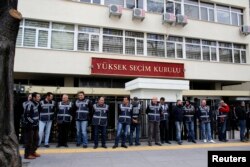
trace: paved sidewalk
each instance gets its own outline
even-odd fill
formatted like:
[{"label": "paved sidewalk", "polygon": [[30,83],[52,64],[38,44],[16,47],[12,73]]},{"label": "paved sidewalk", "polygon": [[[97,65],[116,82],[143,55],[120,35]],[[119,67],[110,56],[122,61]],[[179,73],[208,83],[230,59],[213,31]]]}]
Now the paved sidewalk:
[{"label": "paved sidewalk", "polygon": [[[55,145],[53,145],[49,148],[39,148],[38,151],[43,156],[34,160],[23,160],[23,162],[27,162],[29,163],[28,167],[78,167],[82,166],[89,167],[95,167],[99,166],[104,167],[126,167],[130,166],[132,167],[136,166],[141,167],[184,167],[207,167],[207,150],[250,150],[250,142],[244,143],[233,141],[229,141],[231,142],[225,143],[218,142],[214,144],[198,142],[197,144],[190,143],[184,142],[183,145],[178,145],[173,141],[171,145],[165,144],[162,146],[156,146],[148,147],[144,142],[142,146],[134,146],[127,148],[129,149],[121,148],[113,149],[111,148],[113,144],[110,143],[108,144],[109,148],[107,149],[100,148],[96,149],[92,149],[92,144],[89,145],[89,148],[85,149],[80,147],[76,147],[75,144],[70,144],[68,148],[55,148]],[[23,149],[20,150],[23,157]]]}]

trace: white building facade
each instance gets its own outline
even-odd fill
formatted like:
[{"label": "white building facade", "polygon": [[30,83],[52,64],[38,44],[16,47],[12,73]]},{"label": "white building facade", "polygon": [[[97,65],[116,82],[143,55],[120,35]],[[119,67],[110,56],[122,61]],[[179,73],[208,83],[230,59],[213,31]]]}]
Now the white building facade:
[{"label": "white building facade", "polygon": [[[186,87],[181,90],[174,85],[167,90],[171,95],[171,103],[178,98],[200,99],[207,98],[210,105],[214,105],[221,97],[225,97],[229,100],[249,100],[250,92],[250,35],[242,33],[242,25],[250,26],[249,0],[41,0],[21,0],[17,9],[22,13],[24,19],[20,25],[18,37],[14,70],[15,84],[24,86],[26,93],[37,91],[41,93],[52,92],[56,94],[66,93],[73,96],[80,90],[84,90],[87,95],[93,98],[100,95],[107,96],[114,109],[117,110],[117,105],[125,95],[142,95],[141,99],[148,99],[150,94],[143,98],[142,92],[151,92],[154,97],[153,90],[157,90],[162,97],[162,92],[154,88],[157,82],[163,80],[169,87],[176,79],[176,84],[184,82]],[[163,64],[182,65],[182,76],[164,74],[160,75],[145,71],[150,68],[143,65],[148,63],[155,65]],[[137,77],[140,82],[145,78],[152,78],[152,84],[143,91],[139,87],[131,89],[128,86],[125,90],[125,83],[135,83]],[[122,61],[122,64],[110,64],[107,68],[95,73],[94,59],[101,59],[105,62]],[[132,69],[135,74],[125,68],[123,64],[130,66],[129,62],[140,64]],[[140,11],[138,19],[134,17],[134,7]],[[117,11],[110,12],[112,6],[117,7]],[[173,18],[177,20],[172,25]],[[175,97],[174,90],[178,92]],[[167,92],[165,97],[168,102]],[[116,14],[121,16],[112,16]]]}]

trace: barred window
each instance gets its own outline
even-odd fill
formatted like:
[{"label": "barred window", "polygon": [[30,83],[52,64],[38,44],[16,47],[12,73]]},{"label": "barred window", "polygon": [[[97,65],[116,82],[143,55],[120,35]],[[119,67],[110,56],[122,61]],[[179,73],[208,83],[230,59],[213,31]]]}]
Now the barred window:
[{"label": "barred window", "polygon": [[145,33],[138,32],[126,31],[125,34],[125,54],[139,55],[143,55],[144,51],[143,53],[143,48],[144,40],[143,42],[144,34]]},{"label": "barred window", "polygon": [[240,63],[240,50],[234,50],[234,63]]},{"label": "barred window", "polygon": [[78,44],[77,46],[78,50],[89,51],[95,51],[95,52],[99,51],[99,41],[100,29],[98,28],[93,27],[79,26],[78,29]]},{"label": "barred window", "polygon": [[164,0],[147,0],[147,11],[152,12],[159,13],[163,13],[164,9]]},{"label": "barred window", "polygon": [[241,63],[246,63],[246,51],[241,51]]},{"label": "barred window", "polygon": [[201,13],[200,19],[203,20],[208,21],[212,21],[213,23],[214,19],[214,12],[215,12],[214,8],[214,4],[207,3],[201,2],[200,3],[200,15]]},{"label": "barred window", "polygon": [[216,48],[212,47],[210,47],[211,61],[217,61],[217,53]]},{"label": "barred window", "polygon": [[184,0],[184,11],[185,15],[186,15],[190,18],[195,19],[199,19],[199,11],[198,0]]},{"label": "barred window", "polygon": [[103,52],[113,53],[122,54],[123,54],[123,31],[121,30],[117,30],[104,28],[103,31]]},{"label": "barred window", "polygon": [[167,47],[167,57],[170,58],[183,58],[183,38],[181,37],[172,36],[168,36],[166,44],[167,45],[166,49]]},{"label": "barred window", "polygon": [[225,6],[223,6],[217,5],[217,20],[219,23],[230,24],[230,11],[229,7]]},{"label": "barred window", "polygon": [[140,8],[143,9],[143,0],[126,0],[126,8],[132,9],[136,8]]},{"label": "barred window", "polygon": [[100,4],[101,2],[101,0],[78,0],[81,2],[91,3]]},{"label": "barred window", "polygon": [[74,48],[74,25],[68,24],[57,23],[53,23],[52,26],[51,44],[51,48],[58,49],[73,50]]},{"label": "barred window", "polygon": [[243,25],[243,10],[241,9],[235,8],[231,8],[231,21],[232,25],[240,26]]},{"label": "barred window", "polygon": [[173,43],[167,42],[167,57],[170,58],[175,58],[175,43]]},{"label": "barred window", "polygon": [[233,62],[232,55],[232,49],[223,48],[219,48],[219,58],[220,62]]},{"label": "barred window", "polygon": [[152,56],[165,57],[165,56],[164,35],[152,34],[147,34],[147,55]]},{"label": "barred window", "polygon": [[118,5],[124,6],[124,0],[105,0],[105,5],[115,4]]},{"label": "barred window", "polygon": [[216,41],[214,41],[202,40],[202,53],[203,61],[215,61],[217,60],[216,47]]},{"label": "barred window", "polygon": [[246,63],[246,54],[244,53],[246,53],[245,49],[246,51],[246,46],[241,44],[233,44],[234,52],[234,63]]},{"label": "barred window", "polygon": [[186,44],[186,58],[189,59],[197,60],[201,60],[201,49],[199,45]]},{"label": "barred window", "polygon": [[165,12],[168,13],[172,13],[176,15],[179,14],[181,14],[181,1],[179,0],[175,0],[169,1],[171,0],[165,0],[166,5]]},{"label": "barred window", "polygon": [[188,59],[197,60],[201,60],[201,51],[200,40],[198,39],[186,38],[186,58]]},{"label": "barred window", "polygon": [[232,51],[232,45],[231,43],[219,42],[219,58],[220,62],[233,62]]}]

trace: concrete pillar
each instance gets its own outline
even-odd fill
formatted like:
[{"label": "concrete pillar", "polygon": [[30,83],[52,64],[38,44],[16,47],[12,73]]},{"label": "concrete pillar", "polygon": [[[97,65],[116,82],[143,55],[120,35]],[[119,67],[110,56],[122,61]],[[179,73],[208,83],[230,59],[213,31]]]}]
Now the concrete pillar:
[{"label": "concrete pillar", "polygon": [[72,77],[65,77],[64,80],[64,87],[74,87],[74,78]]},{"label": "concrete pillar", "polygon": [[222,87],[220,82],[216,82],[218,83],[215,83],[215,90],[222,90]]}]

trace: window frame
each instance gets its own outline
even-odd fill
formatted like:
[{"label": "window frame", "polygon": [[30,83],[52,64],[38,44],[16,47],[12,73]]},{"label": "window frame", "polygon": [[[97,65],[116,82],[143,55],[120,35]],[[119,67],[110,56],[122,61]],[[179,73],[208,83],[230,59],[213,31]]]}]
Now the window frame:
[{"label": "window frame", "polygon": [[[51,23],[47,21],[40,21],[43,22],[48,22],[49,26],[48,28],[41,27],[37,27],[33,26],[25,25],[25,22],[28,20],[39,22],[40,20],[25,19],[23,20],[22,31],[22,45],[21,45],[22,47],[35,48],[44,49],[48,49],[50,48],[49,43],[50,39],[50,35],[49,35],[51,30],[50,27],[50,25]],[[35,45],[33,46],[26,46],[24,45],[25,29],[32,29],[36,31],[35,34]],[[47,31],[48,35],[47,43],[47,47],[44,47],[38,46],[39,32],[40,31]]]},{"label": "window frame", "polygon": [[[102,35],[101,33],[102,37],[102,53],[108,53],[115,54],[123,54],[123,56],[125,52],[124,43],[124,30],[110,28],[103,28],[102,31]],[[121,39],[122,43],[122,53],[108,52],[104,51],[106,52],[104,52],[103,45],[104,47],[104,42],[103,38],[104,40],[104,36],[113,37],[117,37],[115,38],[120,37],[122,40]],[[103,30],[106,29],[117,30],[122,31],[122,34],[121,35],[107,34],[103,33]]]},{"label": "window frame", "polygon": [[[51,22],[51,27],[50,32],[51,30],[50,42],[51,40],[50,45],[50,47],[51,49],[60,50],[75,51],[76,49],[76,42],[75,44],[76,40],[75,42],[76,34],[76,29],[77,25],[75,24],[67,23],[55,22]],[[53,31],[56,32],[72,33],[73,33],[73,48],[71,49],[53,48],[52,47],[52,35]],[[54,29],[53,27],[53,23],[56,24],[62,24],[73,25],[74,29],[75,30],[64,30]]]},{"label": "window frame", "polygon": [[[77,29],[76,36],[77,39],[76,48],[77,51],[89,52],[93,52],[95,53],[100,52],[100,43],[101,37],[100,39],[101,33],[101,28],[88,26],[84,25],[77,25]],[[79,38],[79,34],[88,34],[88,50],[81,50],[77,49],[80,47],[78,47],[79,41],[78,42]],[[98,44],[99,46],[97,51],[93,51],[91,50],[92,42],[92,38],[91,40],[92,35],[98,36]],[[82,27],[97,28],[99,29],[99,33],[97,32],[90,32],[78,30],[80,29],[78,28],[82,26]]]},{"label": "window frame", "polygon": [[126,39],[134,39],[134,43],[135,41],[134,46],[135,50],[134,51],[135,54],[132,54],[138,56],[137,55],[143,56],[145,53],[144,52],[144,48],[143,48],[142,52],[143,52],[142,54],[138,54],[138,50],[137,45],[138,40],[143,41],[143,47],[144,47],[145,39],[144,41],[145,36],[144,38],[144,33],[142,32],[138,32],[143,34],[143,37],[138,37],[126,36],[126,32],[137,32],[135,31],[131,31],[125,30],[124,36],[125,40],[124,46],[125,50],[124,54],[127,55],[131,55],[131,54],[127,54],[126,51]]}]

